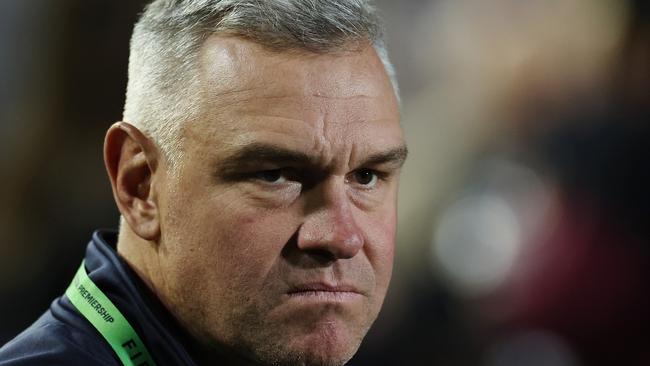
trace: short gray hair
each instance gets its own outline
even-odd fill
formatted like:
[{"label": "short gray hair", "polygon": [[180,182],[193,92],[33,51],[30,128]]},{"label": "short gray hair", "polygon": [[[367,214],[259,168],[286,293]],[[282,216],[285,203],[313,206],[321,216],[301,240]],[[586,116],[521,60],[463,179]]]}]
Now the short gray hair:
[{"label": "short gray hair", "polygon": [[318,53],[331,52],[355,45],[373,45],[382,61],[393,84],[394,91],[398,96],[398,88],[393,67],[389,61],[383,38],[383,28],[379,15],[370,0],[155,0],[146,7],[140,19],[136,24],[132,35],[129,68],[129,76],[123,120],[130,122],[154,139],[173,168],[178,161],[181,153],[179,135],[180,125],[195,118],[199,109],[197,97],[193,94],[197,80],[197,54],[204,41],[212,34],[227,34],[251,40],[272,50],[302,50]]}]

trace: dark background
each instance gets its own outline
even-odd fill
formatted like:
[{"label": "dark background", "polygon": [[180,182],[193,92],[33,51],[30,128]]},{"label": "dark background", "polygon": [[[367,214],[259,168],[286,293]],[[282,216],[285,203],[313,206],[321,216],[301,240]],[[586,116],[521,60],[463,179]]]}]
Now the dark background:
[{"label": "dark background", "polygon": [[[650,365],[649,276],[649,98],[650,38],[647,1],[454,0],[384,1],[377,2],[387,21],[389,49],[398,71],[403,101],[403,124],[411,152],[402,183],[397,259],[393,284],[382,314],[354,361],[356,365],[422,365],[549,366]],[[144,1],[72,0],[0,1],[0,345],[6,342],[36,319],[68,285],[94,228],[117,226],[118,217],[102,162],[102,140],[108,126],[122,117],[130,32]]]}]

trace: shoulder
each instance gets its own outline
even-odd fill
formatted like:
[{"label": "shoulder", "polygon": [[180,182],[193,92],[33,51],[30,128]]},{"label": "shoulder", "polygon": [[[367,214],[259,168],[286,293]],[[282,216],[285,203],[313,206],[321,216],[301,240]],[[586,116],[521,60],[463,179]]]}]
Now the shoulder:
[{"label": "shoulder", "polygon": [[49,365],[78,365],[82,364],[95,365],[120,365],[113,354],[112,350],[107,347],[100,335],[80,318],[66,314],[55,316],[52,310],[48,311],[32,325],[0,349],[0,366],[17,366],[28,365],[32,366]]}]

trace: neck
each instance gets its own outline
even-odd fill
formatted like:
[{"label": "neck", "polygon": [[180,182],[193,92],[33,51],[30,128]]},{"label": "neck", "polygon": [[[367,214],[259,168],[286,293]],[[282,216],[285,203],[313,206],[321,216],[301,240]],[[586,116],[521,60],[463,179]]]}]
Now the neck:
[{"label": "neck", "polygon": [[144,283],[152,293],[159,297],[160,292],[153,280],[152,274],[158,273],[158,247],[157,243],[151,242],[143,239],[135,234],[123,219],[119,231],[117,246],[117,251],[120,256],[138,276]]}]

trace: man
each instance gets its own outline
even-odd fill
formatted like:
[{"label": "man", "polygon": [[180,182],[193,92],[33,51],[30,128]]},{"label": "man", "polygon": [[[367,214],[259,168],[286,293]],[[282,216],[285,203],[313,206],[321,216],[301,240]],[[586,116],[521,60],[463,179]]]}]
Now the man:
[{"label": "man", "polygon": [[374,9],[364,0],[285,0],[261,1],[157,0],[147,7],[133,33],[124,121],[110,127],[104,144],[105,162],[122,220],[119,234],[97,231],[88,247],[85,260],[70,287],[36,323],[0,350],[0,365],[123,365],[343,365],[353,356],[380,309],[391,275],[396,224],[396,198],[399,172],[407,154],[400,127],[396,90]]}]

